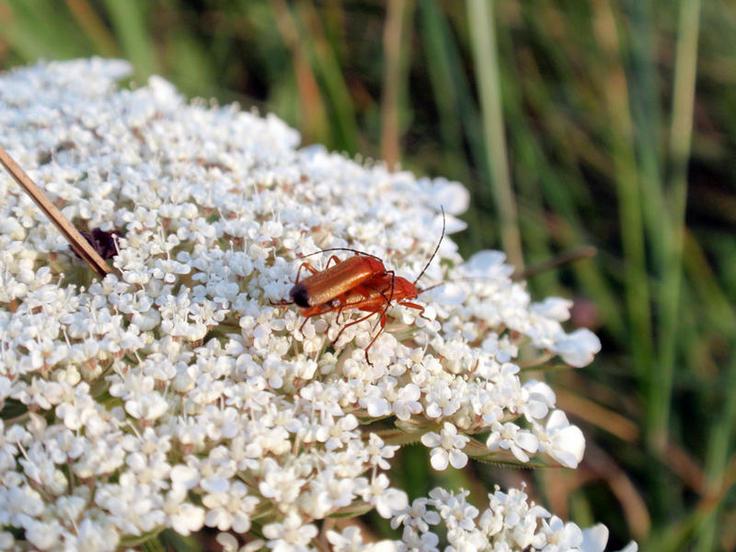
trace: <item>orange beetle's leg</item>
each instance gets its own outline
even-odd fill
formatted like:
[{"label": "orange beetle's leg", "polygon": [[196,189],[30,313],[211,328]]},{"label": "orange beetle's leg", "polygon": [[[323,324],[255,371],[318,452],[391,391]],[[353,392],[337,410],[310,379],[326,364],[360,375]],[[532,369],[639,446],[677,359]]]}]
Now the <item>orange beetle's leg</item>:
[{"label": "orange beetle's leg", "polygon": [[[301,273],[302,269],[307,269],[312,275],[316,274],[320,272],[320,270],[316,268],[310,263],[308,261],[304,261],[300,266],[298,270],[295,282],[295,285],[300,283],[301,277]],[[330,267],[330,263],[332,260],[336,264],[342,262],[336,255],[332,255],[328,260],[325,270]]]},{"label": "orange beetle's leg", "polygon": [[366,360],[368,364],[372,366],[368,353],[370,349],[373,345],[379,336],[385,331],[385,327],[387,319],[386,313],[382,313],[379,321],[381,328],[375,335],[367,346],[364,351]]},{"label": "orange beetle's leg", "polygon": [[[340,314],[347,308],[353,308],[359,310],[363,310],[369,313],[369,314],[349,323],[345,324],[341,329],[334,341],[337,341],[345,328],[358,323],[371,317],[372,315],[380,312],[373,303],[369,300],[371,295],[371,289],[363,285],[359,285],[354,289],[364,298],[362,300],[346,303],[340,306],[338,313]],[[386,300],[387,305],[391,302],[382,291],[377,292]],[[387,308],[388,307],[384,307],[381,314],[384,316]],[[393,270],[389,272],[393,274]]]},{"label": "orange beetle's leg", "polygon": [[[395,271],[387,271],[386,273],[391,275],[391,280],[390,293],[388,297],[382,292],[379,292],[382,297],[386,300],[385,306],[377,323],[381,323],[381,330],[378,335],[382,332],[386,322],[387,312],[393,299],[395,288]],[[376,338],[374,338],[369,346],[372,345]],[[375,325],[373,329],[375,332]]]},{"label": "orange beetle's leg", "polygon": [[[395,288],[395,271],[391,270],[390,271],[386,271],[386,274],[390,274],[391,276],[391,284],[389,297],[387,299],[387,303],[389,303],[393,300]],[[386,308],[387,310],[388,306],[388,304]]]},{"label": "orange beetle's leg", "polygon": [[300,266],[297,273],[295,284],[299,284],[301,276],[301,272],[305,267],[312,275],[316,274],[321,271],[316,268],[309,262],[303,262]]},{"label": "orange beetle's leg", "polygon": [[335,318],[330,324],[328,330],[332,328],[332,323],[340,324],[340,318],[343,314],[346,307],[350,308],[350,304],[344,301],[343,295],[335,300],[340,302],[339,306],[331,308],[324,312],[331,312],[336,310],[337,313]]},{"label": "orange beetle's leg", "polygon": [[422,306],[411,302],[405,301],[400,301],[399,304],[406,307],[418,310],[420,311],[419,316],[424,319],[427,320],[431,321],[431,319],[425,316],[424,315],[425,307]]},{"label": "orange beetle's leg", "polygon": [[303,327],[310,318],[331,312],[341,307],[335,306],[318,305],[301,310],[303,311],[301,313],[304,319],[299,329],[300,333],[302,331]]},{"label": "orange beetle's leg", "polygon": [[321,314],[321,311],[318,305],[307,309],[304,309],[301,314],[305,318],[299,327],[299,332],[303,334],[303,328],[306,323],[310,318]]},{"label": "orange beetle's leg", "polygon": [[325,270],[329,268],[330,268],[330,262],[333,261],[334,261],[335,266],[336,265],[342,262],[337,256],[333,255],[331,256],[330,256],[327,263],[325,267]]},{"label": "orange beetle's leg", "polygon": [[346,304],[342,303],[336,310],[337,313],[335,319],[331,322],[329,327],[328,330],[332,328],[333,323],[340,324],[340,318],[342,314]]},{"label": "orange beetle's leg", "polygon": [[[368,352],[378,338],[384,331],[387,320],[387,311],[390,305],[394,295],[395,285],[395,275],[394,271],[387,271],[386,274],[391,274],[391,280],[390,291],[388,296],[382,291],[378,289],[378,293],[382,296],[385,301],[385,305],[378,311],[374,305],[367,306],[361,301],[345,305],[355,308],[368,311],[368,314],[343,326],[333,342],[336,342],[347,327],[354,325],[368,319],[375,314],[380,314],[379,318],[372,331],[380,324],[380,330],[373,337],[368,345],[365,349],[365,355],[366,361],[370,366],[372,364],[369,358]],[[366,300],[370,294],[365,294]]]},{"label": "orange beetle's leg", "polygon": [[338,296],[333,302],[339,302],[339,304],[331,304],[317,305],[302,310],[302,314],[305,318],[305,320],[300,328],[301,329],[306,322],[306,319],[336,311],[338,312],[338,316],[342,313],[345,308],[351,308],[356,304],[361,302],[353,303],[346,303],[343,296]]},{"label": "orange beetle's leg", "polygon": [[333,341],[333,343],[337,342],[345,330],[349,327],[355,325],[368,319],[378,313],[378,311],[370,311],[368,314],[350,322],[344,324]]},{"label": "orange beetle's leg", "polygon": [[[337,342],[344,331],[349,327],[364,321],[376,314],[380,314],[379,318],[376,325],[380,324],[381,328],[377,334],[372,338],[365,350],[365,354],[366,362],[372,366],[372,364],[369,358],[368,351],[372,346],[384,330],[386,323],[387,317],[386,313],[391,301],[383,292],[379,292],[386,301],[386,306],[378,310],[372,305],[365,308],[360,305],[365,302],[360,301],[345,305],[350,307],[368,311],[368,314],[346,324],[340,330],[340,331],[333,341],[333,343]],[[391,296],[393,296],[393,277],[392,284]],[[375,327],[371,331],[375,331]]]},{"label": "orange beetle's leg", "polygon": [[[362,298],[356,301],[348,302],[343,302],[338,309],[337,321],[339,324],[339,318],[346,309],[350,309],[367,310],[363,308],[369,298],[370,298],[371,293],[370,289],[361,284],[355,287],[351,292],[359,294]],[[368,309],[372,312],[374,310]]]}]

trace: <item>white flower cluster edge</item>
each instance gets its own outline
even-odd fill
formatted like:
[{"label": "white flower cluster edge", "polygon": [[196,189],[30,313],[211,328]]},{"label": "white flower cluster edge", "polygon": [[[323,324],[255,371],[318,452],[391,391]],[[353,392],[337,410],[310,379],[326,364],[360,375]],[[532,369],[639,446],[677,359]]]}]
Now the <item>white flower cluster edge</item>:
[{"label": "white flower cluster edge", "polygon": [[[571,302],[555,298],[533,304],[523,282],[514,281],[501,253],[486,251],[465,262],[447,237],[419,287],[444,283],[416,299],[427,307],[422,318],[415,310],[392,306],[386,329],[364,359],[376,320],[351,325],[334,341],[344,321],[332,313],[303,321],[297,308],[273,305],[287,297],[302,256],[329,247],[351,247],[379,256],[402,276],[412,279],[420,272],[439,239],[444,206],[449,234],[460,230],[469,194],[460,184],[359,163],[319,147],[299,148],[299,135],[276,118],[184,99],[158,76],[131,90],[117,85],[131,70],[124,61],[90,59],[39,64],[0,75],[0,127],[4,146],[78,227],[118,232],[115,274],[98,281],[70,252],[68,244],[8,175],[0,174],[0,510],[0,550],[20,547],[10,528],[38,550],[108,550],[136,546],[167,527],[184,536],[212,526],[225,550],[313,550],[320,520],[375,510],[403,532],[400,540],[364,544],[356,526],[326,533],[335,550],[437,550],[440,545],[432,526],[445,525],[449,550],[527,550],[601,552],[608,533],[601,525],[584,532],[532,503],[523,490],[495,491],[484,513],[466,502],[467,492],[451,493],[439,488],[410,505],[404,492],[391,486],[387,473],[400,442],[420,441],[429,448],[433,468],[464,467],[470,456],[499,461],[554,463],[574,469],[582,459],[585,438],[557,407],[554,391],[544,382],[522,378],[519,358],[558,356],[571,367],[589,364],[601,344],[588,329],[565,333]],[[262,539],[245,538],[256,524]]]}]

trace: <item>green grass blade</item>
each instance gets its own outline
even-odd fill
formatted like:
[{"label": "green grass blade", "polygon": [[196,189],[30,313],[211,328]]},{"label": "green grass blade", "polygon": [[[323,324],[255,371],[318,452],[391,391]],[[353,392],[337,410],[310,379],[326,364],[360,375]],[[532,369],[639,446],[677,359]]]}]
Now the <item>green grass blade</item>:
[{"label": "green grass blade", "polygon": [[384,60],[383,91],[381,105],[381,157],[390,168],[396,167],[401,158],[401,150],[400,139],[402,132],[401,114],[406,112],[406,81],[408,73],[408,61],[410,57],[409,46],[406,36],[408,27],[411,35],[411,22],[414,5],[413,0],[396,0],[388,4],[383,40]]},{"label": "green grass blade", "polygon": [[[736,426],[736,352],[732,351],[731,360],[726,372],[723,385],[724,394],[720,416],[714,417],[716,422],[712,425],[706,455],[706,480],[707,490],[717,497],[723,486],[728,464],[734,458],[733,437]],[[696,550],[700,552],[707,552],[714,550],[719,528],[718,515],[721,504],[708,513],[706,518],[697,531],[698,539]]]},{"label": "green grass blade", "polygon": [[8,15],[0,24],[0,38],[7,42],[9,46],[23,61],[32,62],[39,58],[52,59],[64,59],[82,56],[89,53],[89,49],[84,39],[84,35],[79,32],[64,4],[51,0],[38,0],[31,2],[20,0],[9,0],[0,15]]},{"label": "green grass blade", "polygon": [[501,232],[502,244],[511,264],[518,269],[524,269],[523,256],[516,204],[512,187],[507,152],[501,97],[500,73],[498,63],[494,14],[494,3],[483,0],[467,0],[467,8],[481,107],[486,150],[491,170],[490,179],[492,183]]},{"label": "green grass blade", "polygon": [[158,62],[152,34],[148,28],[149,12],[152,5],[140,0],[105,0],[104,4],[109,17],[125,56],[134,65],[136,77],[142,80],[158,71]]},{"label": "green grass blade", "polygon": [[95,52],[103,56],[110,57],[120,56],[115,39],[97,12],[88,0],[65,0],[69,10],[77,23],[94,48]]},{"label": "green grass blade", "polygon": [[656,45],[654,41],[657,35],[654,26],[652,12],[653,8],[651,0],[628,0],[627,5],[631,14],[630,51],[630,79],[632,116],[636,131],[636,149],[640,167],[642,206],[655,272],[661,275],[664,269],[665,238],[662,234],[668,230],[661,225],[662,213],[666,208],[663,189],[660,144],[659,135],[661,124],[659,93],[657,88]]},{"label": "green grass blade", "polygon": [[200,96],[204,97],[211,96],[215,93],[217,80],[213,67],[205,49],[192,34],[182,31],[178,31],[167,35],[166,64],[170,69],[170,73],[184,93],[190,96]]},{"label": "green grass blade", "polygon": [[620,233],[625,262],[625,297],[628,314],[633,362],[643,390],[649,391],[649,385],[653,354],[650,304],[644,234],[641,207],[640,179],[633,146],[633,127],[627,87],[627,77],[622,63],[620,41],[616,19],[610,2],[600,2],[595,4],[593,28],[599,43],[604,62],[601,69],[606,72],[600,75],[608,117],[609,130],[607,139],[610,145],[614,172],[613,176],[618,200]]},{"label": "green grass blade", "polygon": [[312,5],[306,2],[300,2],[294,15],[301,39],[307,51],[310,62],[318,79],[320,86],[328,100],[326,105],[330,115],[331,126],[334,132],[331,146],[352,154],[358,153],[358,131],[354,105],[337,57],[323,33],[319,16]]},{"label": "green grass blade", "polygon": [[669,150],[672,177],[669,190],[670,208],[661,218],[666,226],[667,245],[665,267],[659,299],[660,304],[659,355],[657,385],[651,387],[648,416],[650,431],[650,443],[659,448],[666,442],[668,432],[674,371],[676,361],[680,295],[682,282],[682,255],[685,226],[685,215],[687,188],[687,171],[692,135],[692,124],[694,104],[699,26],[700,0],[681,0],[680,5],[680,18],[675,63],[675,77],[673,87],[672,119]]},{"label": "green grass blade", "polygon": [[[322,94],[312,65],[300,41],[298,28],[291,9],[284,0],[275,0],[270,5],[270,13],[273,21],[271,27],[278,29],[281,40],[290,54],[293,73],[287,78],[272,78],[275,82],[269,106],[288,121],[299,126],[306,143],[316,142],[329,143],[333,138],[333,134]],[[241,10],[250,16],[254,5],[247,0],[241,0]],[[268,57],[273,68],[279,67],[285,63],[271,53]]]},{"label": "green grass blade", "polygon": [[[521,156],[523,151],[526,160],[516,168],[521,178],[526,171],[538,175],[541,190],[549,215],[540,209],[533,217],[555,221],[548,230],[556,245],[568,250],[583,245],[594,245],[605,251],[606,247],[583,216],[595,202],[585,193],[587,185],[578,168],[585,161],[578,158],[580,151],[571,143],[570,136],[580,130],[573,127],[574,123],[561,115],[567,110],[577,112],[579,107],[568,107],[560,103],[574,100],[561,94],[551,79],[541,73],[535,57],[527,55],[522,58],[517,74],[508,76],[507,80],[518,81],[522,88],[507,95],[508,112],[510,117],[509,132],[514,144],[515,157]],[[622,344],[628,343],[628,333],[617,291],[605,278],[603,256],[599,254],[593,262],[575,263],[571,268],[584,294],[591,298],[599,311],[601,320],[608,332]],[[524,21],[546,55],[556,47],[554,40],[546,40],[544,20],[550,16],[548,12],[529,9]],[[572,74],[565,56],[553,55],[555,72],[565,75]],[[527,108],[534,116],[533,120],[528,115],[516,117],[514,103],[523,99]],[[592,155],[601,156],[598,151]]]},{"label": "green grass blade", "polygon": [[[425,64],[432,89],[434,102],[437,109],[440,139],[440,161],[447,176],[461,181],[472,191],[474,198],[464,216],[470,227],[469,237],[470,249],[476,251],[483,248],[483,235],[490,237],[480,217],[478,205],[480,197],[476,179],[468,168],[468,161],[464,153],[463,102],[460,97],[468,90],[463,91],[463,81],[458,79],[455,74],[457,67],[457,47],[453,42],[447,23],[436,2],[419,2],[418,7],[420,21],[418,32],[421,39],[425,56]],[[482,151],[474,155],[480,149],[476,147],[470,153],[476,162],[483,157]]]}]

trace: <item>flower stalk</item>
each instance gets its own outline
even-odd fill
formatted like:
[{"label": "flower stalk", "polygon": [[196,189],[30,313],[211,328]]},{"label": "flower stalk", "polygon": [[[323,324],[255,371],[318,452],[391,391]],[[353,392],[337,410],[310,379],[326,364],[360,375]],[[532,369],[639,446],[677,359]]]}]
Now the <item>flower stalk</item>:
[{"label": "flower stalk", "polygon": [[2,147],[0,147],[0,163],[62,234],[76,253],[101,277],[111,273],[112,269],[75,227],[48,198],[42,189],[34,183],[28,175]]}]

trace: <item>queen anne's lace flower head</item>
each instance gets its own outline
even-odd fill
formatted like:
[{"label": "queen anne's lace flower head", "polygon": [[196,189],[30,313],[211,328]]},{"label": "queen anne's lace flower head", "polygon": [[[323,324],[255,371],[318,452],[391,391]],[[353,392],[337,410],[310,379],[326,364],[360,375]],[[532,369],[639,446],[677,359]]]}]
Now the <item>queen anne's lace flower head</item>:
[{"label": "queen anne's lace flower head", "polygon": [[[388,268],[411,280],[421,271],[439,239],[445,208],[448,235],[465,228],[457,217],[468,205],[468,192],[459,184],[363,165],[318,147],[298,149],[299,135],[273,116],[263,118],[236,108],[185,102],[168,82],[155,77],[136,90],[119,90],[115,81],[131,72],[126,62],[97,59],[45,64],[0,75],[0,123],[5,147],[80,229],[116,232],[115,273],[96,281],[57,231],[8,176],[0,173],[0,405],[14,416],[0,426],[0,525],[20,529],[34,548],[113,550],[167,527],[185,535],[209,526],[224,532],[218,540],[230,551],[256,523],[264,540],[245,545],[244,549],[302,550],[311,546],[321,519],[334,514],[350,515],[373,508],[403,528],[403,543],[364,544],[354,529],[327,532],[326,539],[338,550],[433,547],[439,542],[430,528],[442,521],[456,550],[487,547],[501,538],[531,546],[588,550],[585,535],[537,507],[494,508],[482,513],[465,502],[465,495],[433,493],[431,500],[409,505],[405,493],[392,487],[385,472],[399,444],[420,439],[431,449],[434,468],[463,467],[470,457],[547,461],[574,468],[582,459],[583,435],[555,406],[555,395],[544,382],[521,382],[518,361],[521,349],[544,358],[555,354],[573,366],[588,364],[601,345],[591,332],[563,330],[571,303],[558,299],[534,304],[499,252],[483,252],[464,263],[450,237],[443,240],[419,287],[443,284],[416,299],[427,306],[424,313],[394,305],[388,311],[386,330],[372,346],[370,366],[363,352],[374,334],[375,319],[349,326],[332,342],[353,312],[330,313],[304,321],[295,307],[278,306],[287,296],[303,256],[328,247],[352,247],[383,258]],[[12,534],[0,533],[1,546],[12,546]],[[492,500],[505,504],[515,499],[497,492]]]}]

